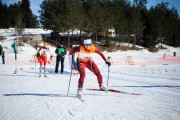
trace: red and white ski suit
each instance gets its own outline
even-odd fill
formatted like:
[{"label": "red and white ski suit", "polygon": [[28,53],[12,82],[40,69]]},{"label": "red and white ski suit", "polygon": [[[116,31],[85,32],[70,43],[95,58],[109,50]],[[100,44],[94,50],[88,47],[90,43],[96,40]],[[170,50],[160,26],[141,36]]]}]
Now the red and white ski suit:
[{"label": "red and white ski suit", "polygon": [[39,51],[40,55],[39,62],[42,67],[42,65],[46,66],[47,62],[47,55],[50,51],[49,48],[45,49],[43,48],[39,48],[38,53]]},{"label": "red and white ski suit", "polygon": [[81,89],[83,88],[83,85],[85,77],[85,67],[87,68],[97,76],[97,79],[100,87],[103,86],[103,82],[101,73],[100,72],[98,67],[94,61],[92,60],[91,53],[96,53],[100,55],[104,60],[105,62],[106,60],[106,58],[102,52],[97,48],[93,45],[90,46],[90,49],[88,49],[83,45],[78,46],[75,50],[71,50],[69,53],[70,55],[74,55],[72,54],[79,52],[78,55],[77,60],[77,64],[78,70],[80,74],[80,77],[78,83],[78,88]]}]

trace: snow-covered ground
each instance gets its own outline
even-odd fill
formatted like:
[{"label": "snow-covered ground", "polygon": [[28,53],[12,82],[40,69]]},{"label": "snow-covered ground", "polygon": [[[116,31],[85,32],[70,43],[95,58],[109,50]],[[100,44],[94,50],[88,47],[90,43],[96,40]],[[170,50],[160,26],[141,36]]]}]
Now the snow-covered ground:
[{"label": "snow-covered ground", "polygon": [[[146,50],[136,51],[121,51],[110,53],[104,51],[104,55],[112,57],[113,64],[110,68],[109,77],[109,88],[129,93],[138,93],[142,95],[130,95],[121,93],[117,93],[98,91],[91,91],[86,89],[91,88],[98,89],[98,84],[95,75],[86,69],[86,76],[84,84],[83,93],[84,102],[82,102],[76,98],[77,86],[79,75],[72,75],[71,80],[69,95],[67,96],[68,87],[70,78],[70,70],[68,66],[68,60],[66,55],[65,68],[65,74],[58,74],[54,75],[54,65],[47,65],[47,74],[49,78],[44,77],[38,78],[39,64],[32,63],[32,55],[36,53],[35,49],[30,46],[25,44],[26,45],[20,49],[22,50],[17,57],[17,67],[18,69],[17,74],[13,74],[15,69],[15,63],[13,51],[11,46],[14,40],[8,39],[0,43],[5,48],[6,60],[7,65],[0,64],[0,120],[179,120],[180,116],[180,61],[179,57],[180,53],[180,49],[167,46],[168,49],[160,51],[156,53],[151,53]],[[104,85],[107,86],[108,68],[102,59],[97,55],[93,55],[94,60],[98,65],[103,77]],[[54,54],[55,48],[50,47],[51,53]],[[172,56],[175,51],[176,53],[176,57]],[[166,53],[165,57],[162,56]],[[55,63],[55,56],[54,61]]]},{"label": "snow-covered ground", "polygon": [[[23,34],[49,34],[53,31],[52,30],[42,29],[38,28],[40,29],[35,29],[31,28],[33,29],[27,28],[26,27],[23,31]],[[11,36],[15,35],[15,28],[3,29],[0,28],[0,36]]]}]

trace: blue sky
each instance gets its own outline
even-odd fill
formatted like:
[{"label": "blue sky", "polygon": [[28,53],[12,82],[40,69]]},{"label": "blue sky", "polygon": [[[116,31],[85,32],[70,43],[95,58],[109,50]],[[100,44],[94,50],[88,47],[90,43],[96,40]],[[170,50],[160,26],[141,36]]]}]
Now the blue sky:
[{"label": "blue sky", "polygon": [[[41,4],[43,0],[29,0],[31,5],[31,9],[34,14],[38,16],[39,16],[38,10],[40,10],[40,4]],[[2,0],[2,2],[8,4],[6,5],[17,3],[18,1],[22,1],[20,0]]]},{"label": "blue sky", "polygon": [[[152,6],[158,5],[156,4],[163,2],[161,1],[165,2],[169,2],[170,3],[169,7],[172,8],[173,5],[178,11],[179,17],[180,15],[180,0],[148,0],[147,7],[148,8],[150,8]],[[31,8],[32,12],[36,15],[39,16],[38,10],[40,10],[40,4],[41,4],[43,0],[30,0]],[[21,0],[2,0],[2,2],[7,4],[7,5],[15,3]],[[134,0],[130,0],[132,1]]]}]

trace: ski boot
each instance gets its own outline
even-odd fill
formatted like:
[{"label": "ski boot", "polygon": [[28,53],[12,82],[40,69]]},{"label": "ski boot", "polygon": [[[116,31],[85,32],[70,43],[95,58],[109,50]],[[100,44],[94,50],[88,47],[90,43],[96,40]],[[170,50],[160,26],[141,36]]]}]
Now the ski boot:
[{"label": "ski boot", "polygon": [[44,77],[47,77],[48,79],[48,77],[46,73],[46,66],[44,66]]},{"label": "ski boot", "polygon": [[99,86],[101,92],[102,91],[108,91],[108,89],[102,85],[103,86]]},{"label": "ski boot", "polygon": [[77,91],[77,98],[83,102],[84,102],[84,99],[82,97],[82,88],[78,88]]},{"label": "ski boot", "polygon": [[82,88],[78,88],[77,91],[77,97],[80,96],[82,96]]},{"label": "ski boot", "polygon": [[39,74],[39,79],[41,76],[41,74]]},{"label": "ski boot", "polygon": [[44,77],[48,77],[47,78],[49,77],[45,74],[44,73]]},{"label": "ski boot", "polygon": [[42,71],[42,66],[40,64],[39,73],[39,79],[41,77]]}]

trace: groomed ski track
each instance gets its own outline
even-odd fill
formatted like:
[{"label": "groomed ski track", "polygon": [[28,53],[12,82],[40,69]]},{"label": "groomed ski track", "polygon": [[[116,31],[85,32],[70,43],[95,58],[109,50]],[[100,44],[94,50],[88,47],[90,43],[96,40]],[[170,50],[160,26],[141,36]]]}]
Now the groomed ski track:
[{"label": "groomed ski track", "polygon": [[[83,95],[85,102],[81,102],[76,96],[77,86],[79,75],[72,75],[72,77],[69,95],[66,96],[68,88],[69,78],[70,72],[66,71],[62,76],[60,73],[55,75],[50,67],[46,68],[49,72],[47,74],[49,78],[42,77],[40,78],[33,72],[36,70],[29,68],[33,66],[24,65],[20,66],[19,64],[18,68],[23,68],[22,70],[18,70],[18,74],[13,74],[14,70],[14,65],[0,65],[0,120],[178,120],[180,117],[180,77],[179,73],[180,69],[180,65],[170,65],[166,66],[162,65],[154,65],[146,66],[146,68],[139,66],[110,66],[109,88],[115,89],[127,92],[141,93],[141,96],[134,96],[123,94],[116,94],[118,93],[91,91],[85,89],[88,88],[98,88],[96,77],[93,73],[86,69],[87,72],[84,84]],[[99,66],[103,76],[105,87],[107,80],[107,66]],[[37,72],[39,67],[38,65],[37,65]]]}]

